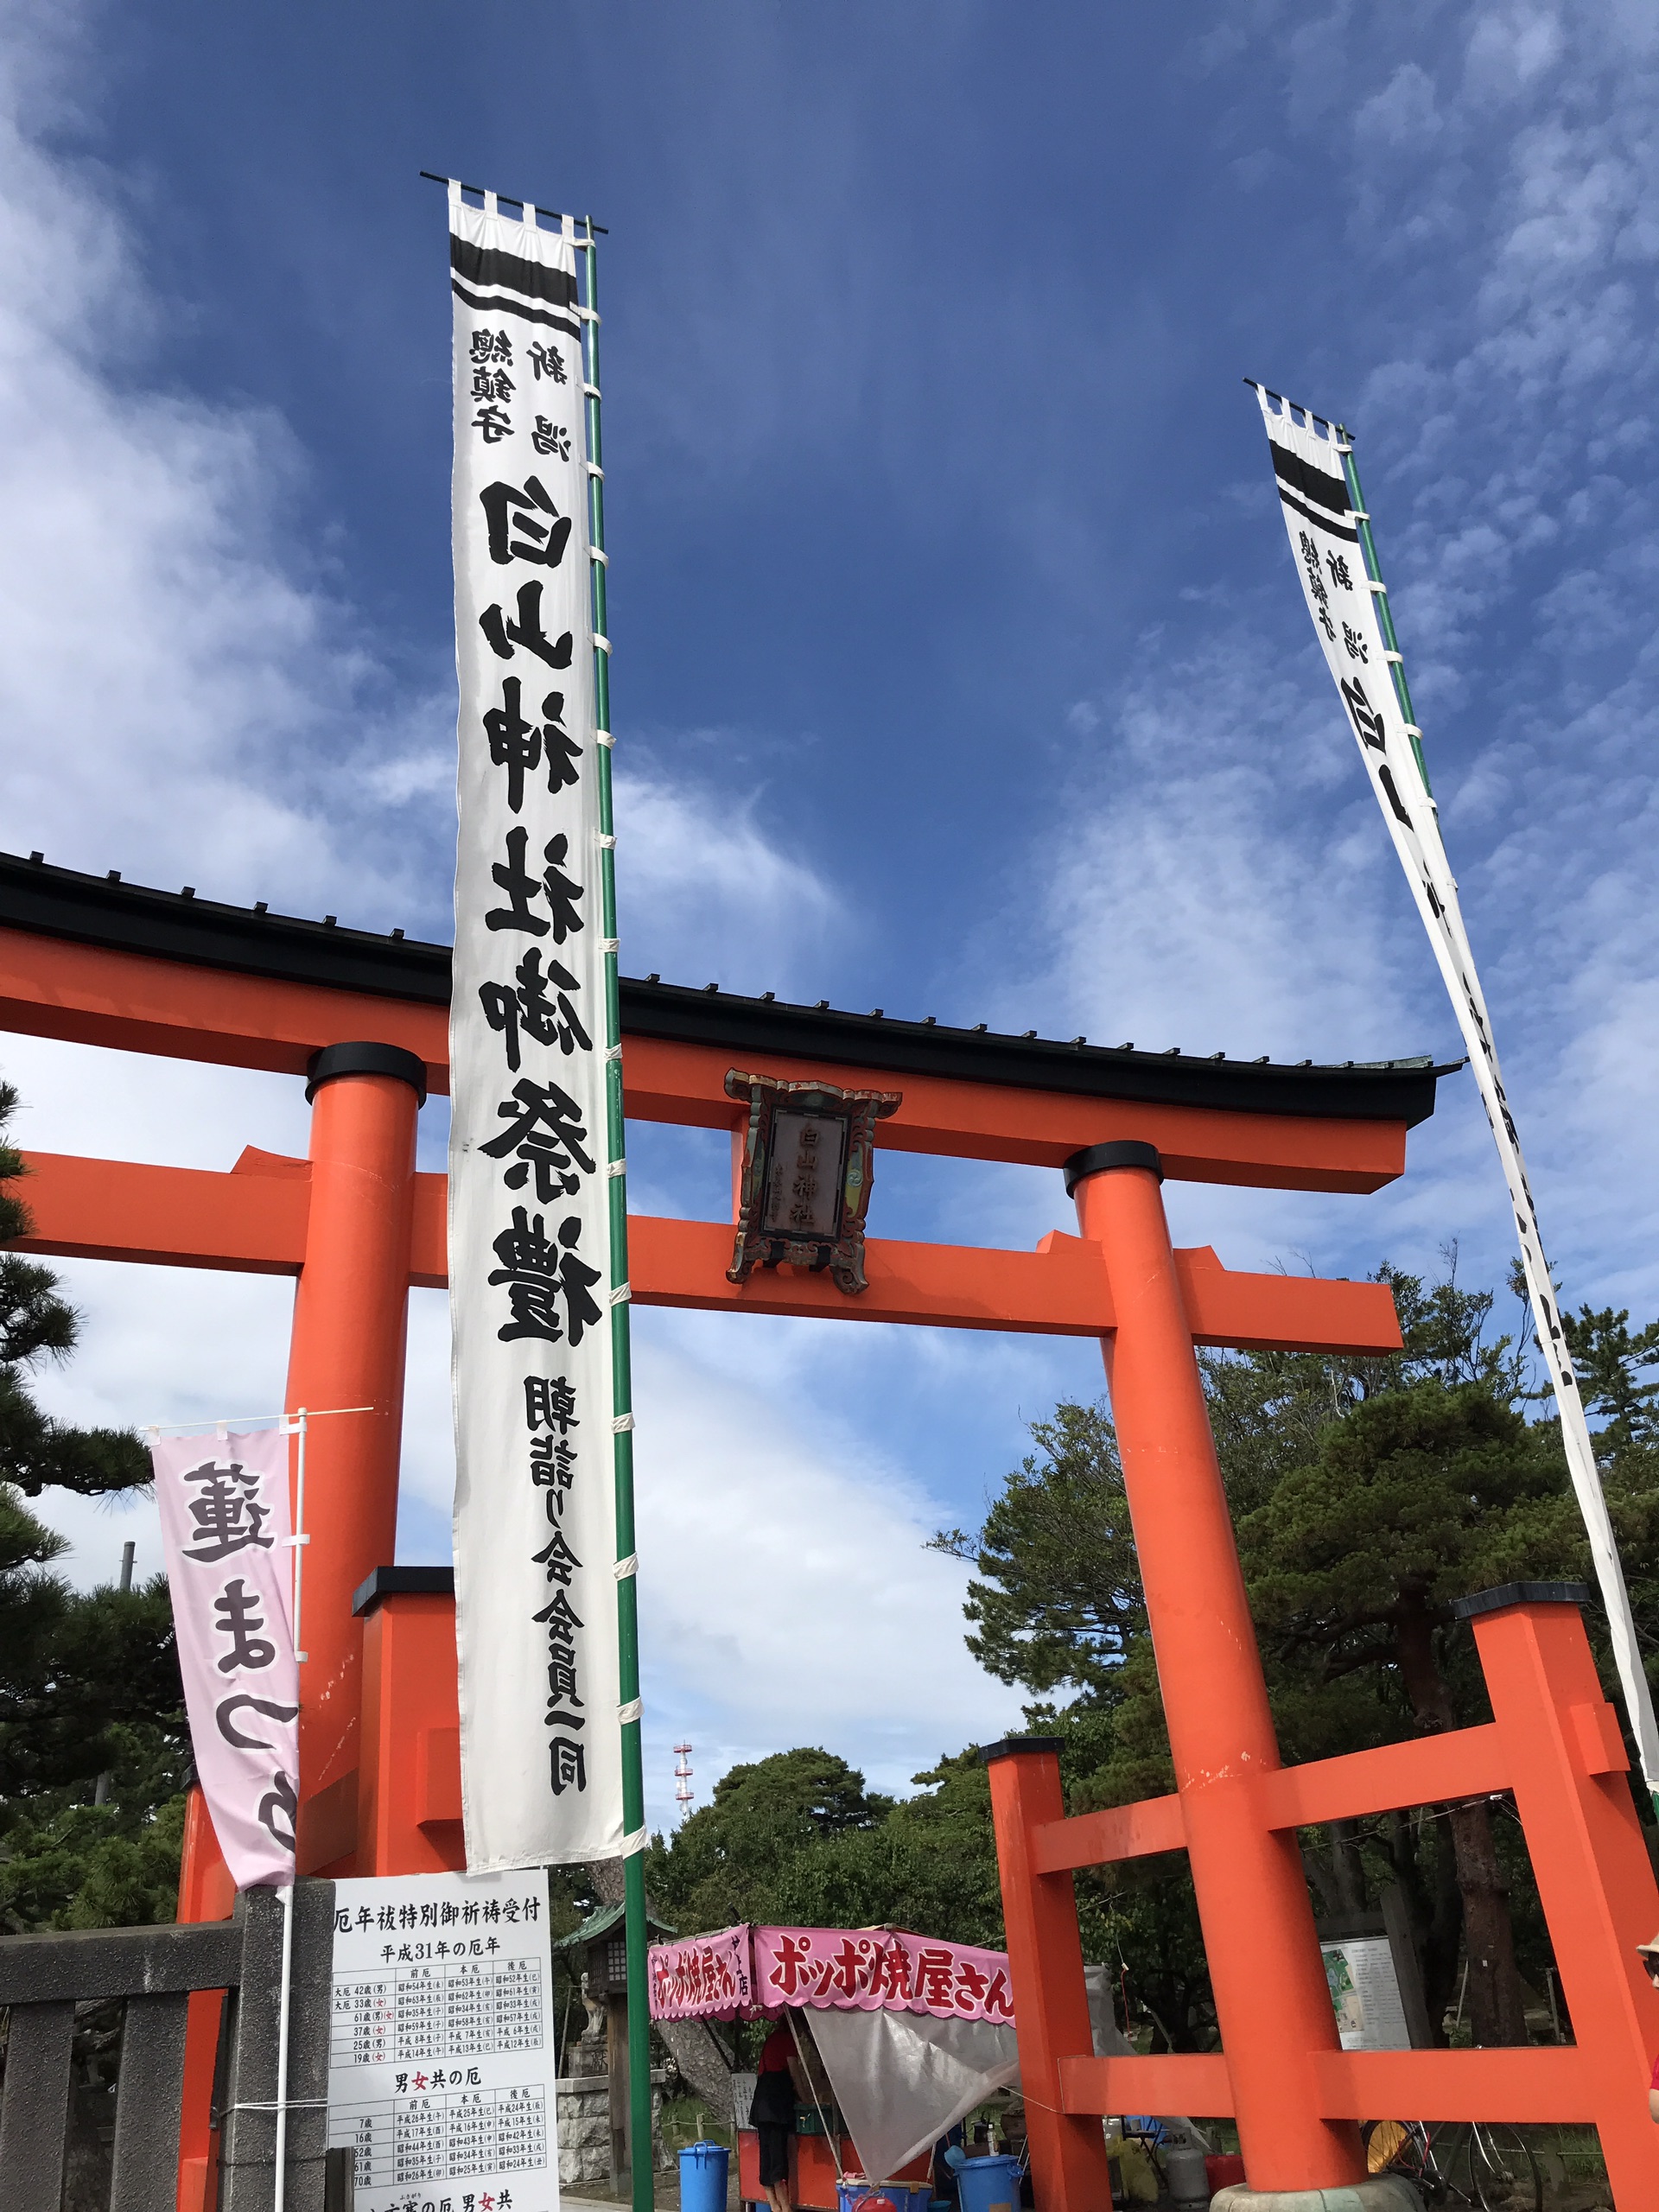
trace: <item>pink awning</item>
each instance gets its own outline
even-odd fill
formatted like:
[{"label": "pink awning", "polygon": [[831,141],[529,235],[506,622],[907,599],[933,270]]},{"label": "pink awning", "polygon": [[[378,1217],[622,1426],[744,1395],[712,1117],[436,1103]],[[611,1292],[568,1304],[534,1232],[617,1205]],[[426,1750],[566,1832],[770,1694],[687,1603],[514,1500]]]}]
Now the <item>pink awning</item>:
[{"label": "pink awning", "polygon": [[742,1926],[652,1948],[649,1972],[653,2018],[740,2018],[777,2013],[790,2005],[842,2011],[881,2009],[927,2014],[936,2018],[1012,2023],[1014,2013],[1006,1955],[897,1931]]}]

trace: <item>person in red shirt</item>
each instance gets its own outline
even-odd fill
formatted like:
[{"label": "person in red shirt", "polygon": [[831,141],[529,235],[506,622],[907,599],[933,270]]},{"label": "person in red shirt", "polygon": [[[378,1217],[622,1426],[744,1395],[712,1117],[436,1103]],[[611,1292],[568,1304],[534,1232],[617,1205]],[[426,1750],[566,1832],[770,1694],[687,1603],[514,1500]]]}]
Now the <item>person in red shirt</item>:
[{"label": "person in red shirt", "polygon": [[794,2212],[791,2202],[789,2145],[794,2127],[797,2097],[808,2094],[802,2079],[791,2029],[785,2021],[774,2030],[761,2050],[750,2118],[758,2137],[759,2180],[773,2212]]}]

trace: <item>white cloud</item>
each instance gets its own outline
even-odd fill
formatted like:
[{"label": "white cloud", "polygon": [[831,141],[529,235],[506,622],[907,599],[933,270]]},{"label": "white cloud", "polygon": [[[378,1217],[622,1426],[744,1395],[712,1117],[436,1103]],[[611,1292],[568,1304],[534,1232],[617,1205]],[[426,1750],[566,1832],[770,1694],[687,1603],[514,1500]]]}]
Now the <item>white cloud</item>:
[{"label": "white cloud", "polygon": [[667,1797],[665,1749],[683,1730],[707,1748],[700,1775],[788,1744],[816,1742],[854,1753],[876,1786],[901,1789],[944,1748],[994,1738],[1018,1717],[1019,1696],[980,1672],[961,1643],[965,1569],[921,1546],[938,1522],[953,1516],[919,1491],[861,1421],[820,1414],[805,1427],[794,1394],[747,1389],[658,1338],[639,1372],[639,1476],[641,1529],[641,1603],[654,1796]]},{"label": "white cloud", "polygon": [[804,981],[846,921],[833,890],[814,869],[785,853],[757,821],[757,802],[671,777],[651,765],[634,766],[620,747],[617,776],[619,910],[628,917],[623,963],[630,975],[658,970],[671,982],[717,982],[751,992],[772,988],[786,997]]}]

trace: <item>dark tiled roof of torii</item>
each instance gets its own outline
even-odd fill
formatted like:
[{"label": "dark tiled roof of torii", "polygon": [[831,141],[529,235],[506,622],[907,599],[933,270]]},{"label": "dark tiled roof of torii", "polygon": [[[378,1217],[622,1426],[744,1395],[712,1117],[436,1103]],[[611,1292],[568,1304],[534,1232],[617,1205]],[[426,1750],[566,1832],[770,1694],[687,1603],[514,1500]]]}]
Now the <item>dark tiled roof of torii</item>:
[{"label": "dark tiled roof of torii", "polygon": [[[655,976],[620,984],[623,1033],[677,1040],[744,1055],[761,1053],[868,1069],[901,1079],[906,1074],[1157,1103],[1322,1117],[1423,1121],[1433,1111],[1436,1077],[1454,1070],[1425,1056],[1381,1062],[1288,1065],[1163,1052],[992,1033],[983,1023],[969,1028],[833,1009],[826,1001],[809,1007],[719,989],[666,984]],[[435,1005],[448,1004],[452,982],[449,946],[341,927],[332,915],[318,922],[197,898],[190,887],[169,893],[58,868],[42,859],[0,854],[0,926],[200,966]]]}]

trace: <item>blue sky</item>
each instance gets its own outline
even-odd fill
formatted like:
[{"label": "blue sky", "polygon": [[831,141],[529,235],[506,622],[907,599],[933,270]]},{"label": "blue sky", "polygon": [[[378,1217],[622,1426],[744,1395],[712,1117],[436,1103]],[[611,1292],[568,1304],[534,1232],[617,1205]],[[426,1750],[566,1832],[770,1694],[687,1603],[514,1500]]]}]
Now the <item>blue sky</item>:
[{"label": "blue sky", "polygon": [[[9,735],[5,844],[73,865],[365,925],[447,935],[454,781],[443,197],[423,167],[585,211],[609,226],[601,272],[624,969],[1153,1048],[1325,1058],[1458,1051],[1455,1030],[1301,611],[1246,374],[1349,421],[1552,1254],[1566,1295],[1659,1313],[1650,1107],[1656,1064],[1653,634],[1658,21],[1637,5],[1089,7],[645,5],[119,10],[11,3],[0,15],[0,712]],[[918,1546],[938,1522],[969,1522],[1054,1397],[1100,1387],[1087,1344],[639,1314],[649,1758],[660,1817],[679,1731],[697,1742],[700,1787],[732,1758],[822,1739],[890,1785],[1014,1711],[961,1651],[958,1571]],[[1370,1201],[1172,1189],[1177,1233],[1239,1266],[1429,1266],[1455,1236],[1470,1280],[1497,1280],[1510,1253],[1501,1185],[1468,1078],[1448,1083],[1402,1185]],[[290,1293],[283,1284],[86,1265],[65,1269],[88,1317],[84,1352],[46,1388],[65,1411],[133,1421],[276,1403]],[[16,1040],[7,1051],[37,1147],[226,1166],[245,1142],[304,1150],[298,1085]],[[883,1158],[872,1218],[887,1233],[1026,1246],[1069,1217],[1057,1176]],[[448,1478],[442,1300],[416,1298],[403,1556],[443,1555]],[[723,1144],[645,1131],[629,1141],[636,1206],[720,1214]],[[128,1519],[66,1509],[79,1573],[108,1573]]]}]

